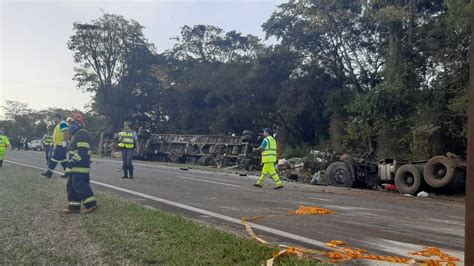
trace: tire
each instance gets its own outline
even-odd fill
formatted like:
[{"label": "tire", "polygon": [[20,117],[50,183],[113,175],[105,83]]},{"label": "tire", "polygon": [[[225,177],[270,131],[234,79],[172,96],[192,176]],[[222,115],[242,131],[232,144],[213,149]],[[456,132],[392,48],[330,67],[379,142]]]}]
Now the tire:
[{"label": "tire", "polygon": [[207,166],[214,164],[214,162],[213,158],[207,155],[204,156],[202,156],[198,161],[199,166],[200,165]]},{"label": "tire", "polygon": [[36,147],[36,149],[35,150],[39,152],[40,150],[41,152],[41,147]]},{"label": "tire", "polygon": [[216,157],[216,159],[214,159],[215,165],[216,163],[217,168],[222,168],[227,167],[229,163],[229,159],[225,156],[223,155],[219,155],[221,156]]},{"label": "tire", "polygon": [[246,135],[242,136],[241,140],[242,142],[255,143],[256,139],[254,136],[249,135]]},{"label": "tire", "polygon": [[326,178],[328,185],[340,187],[351,187],[354,185],[355,179],[351,171],[346,163],[341,161],[338,161],[331,163],[327,168],[325,172],[326,174]]},{"label": "tire", "polygon": [[254,131],[248,130],[244,130],[242,133],[243,136],[248,135],[256,137],[256,133]]},{"label": "tire", "polygon": [[455,178],[456,162],[444,156],[435,156],[428,161],[423,171],[424,179],[428,185],[434,188],[440,188],[445,186],[449,184]]},{"label": "tire", "polygon": [[202,156],[198,159],[197,163],[200,165],[204,165],[205,163],[206,156]]},{"label": "tire", "polygon": [[419,190],[421,186],[423,181],[422,174],[422,166],[416,166],[412,164],[405,164],[398,169],[395,175],[395,184],[398,190],[402,194],[408,194],[412,195],[416,194]]},{"label": "tire", "polygon": [[454,176],[448,185],[446,185],[446,190],[447,188],[448,192],[453,192],[457,193],[460,192],[465,191],[465,187],[466,183],[465,184],[466,178],[465,180],[466,173],[465,171],[458,169],[456,169],[454,173]]}]

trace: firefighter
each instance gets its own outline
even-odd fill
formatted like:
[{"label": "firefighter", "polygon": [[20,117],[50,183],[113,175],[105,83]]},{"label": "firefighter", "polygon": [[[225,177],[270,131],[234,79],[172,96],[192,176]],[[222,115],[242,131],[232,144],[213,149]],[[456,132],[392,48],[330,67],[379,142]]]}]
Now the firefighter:
[{"label": "firefighter", "polygon": [[[57,113],[53,116],[55,125],[53,132],[53,144],[54,146],[52,155],[48,166],[48,170],[41,175],[51,178],[54,170],[59,162],[65,171],[66,167],[67,155],[67,143],[69,127],[67,123],[61,119],[61,114]],[[61,177],[66,177],[66,175],[62,175]]]},{"label": "firefighter", "polygon": [[262,152],[261,160],[263,164],[262,173],[260,177],[257,182],[253,186],[261,187],[267,176],[271,177],[275,183],[274,189],[279,189],[283,188],[283,184],[275,170],[275,165],[277,162],[277,143],[273,136],[273,131],[269,128],[265,128],[263,134],[265,138],[260,147],[256,149]]},{"label": "firefighter", "polygon": [[133,179],[134,172],[133,163],[133,158],[135,147],[137,147],[137,142],[138,138],[136,132],[131,129],[131,122],[124,122],[124,130],[119,133],[118,146],[122,152],[122,158],[123,164],[122,166],[124,174],[122,178],[126,179],[127,178]]},{"label": "firefighter", "polygon": [[44,135],[41,141],[42,142],[42,146],[44,150],[45,154],[46,164],[48,165],[50,161],[51,155],[52,154],[51,152],[53,148],[53,137],[49,134],[44,134]]},{"label": "firefighter", "polygon": [[11,145],[8,138],[4,134],[3,128],[2,130],[0,127],[0,167],[4,166],[3,165],[3,161],[6,150],[6,149],[10,147]]},{"label": "firefighter", "polygon": [[[68,203],[68,207],[62,211],[67,214],[78,213],[80,212],[86,214],[93,212],[97,209],[97,204],[96,199],[90,185],[90,149],[91,149],[89,133],[84,127],[84,117],[78,113],[74,113],[70,126],[71,140],[68,146],[69,158],[67,162],[68,174],[67,187]],[[81,202],[83,206],[81,211]]]}]

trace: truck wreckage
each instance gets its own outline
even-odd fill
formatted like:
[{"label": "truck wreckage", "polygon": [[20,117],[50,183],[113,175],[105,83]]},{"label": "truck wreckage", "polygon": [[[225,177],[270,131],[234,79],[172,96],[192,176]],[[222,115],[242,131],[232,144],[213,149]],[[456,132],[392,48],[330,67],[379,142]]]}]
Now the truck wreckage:
[{"label": "truck wreckage", "polygon": [[[465,186],[466,162],[455,154],[448,153],[444,156],[436,156],[428,160],[420,161],[399,161],[395,159],[386,159],[376,162],[363,158],[355,158],[346,154],[338,157],[335,153],[312,151],[306,158],[280,159],[277,166],[279,173],[285,178],[306,183],[344,187],[375,187],[388,184],[394,185],[400,193],[414,195],[422,189],[459,191]],[[264,138],[249,130],[244,130],[242,136],[228,135],[190,135],[168,134],[151,134],[144,130],[138,130],[138,145],[135,156],[137,159],[176,163],[196,164],[221,168],[229,167],[249,171],[257,170],[260,166],[260,154],[254,150]],[[97,151],[100,156],[115,156],[119,154],[116,148],[117,134],[111,133],[101,133]]]},{"label": "truck wreckage", "polygon": [[394,185],[396,189],[402,194],[416,195],[421,189],[427,189],[433,191],[444,191],[455,192],[462,191],[465,185],[466,171],[466,161],[454,154],[449,152],[445,155],[435,156],[428,160],[418,161],[398,161],[394,159],[386,159],[376,162],[371,161],[363,158],[354,158],[346,154],[339,156],[317,151],[312,151],[308,159],[291,164],[291,159],[286,162],[280,162],[280,172],[285,173],[288,179],[295,179],[299,176],[303,177],[303,182],[308,182],[312,184],[321,184],[342,187],[376,187],[384,185]]},{"label": "truck wreckage", "polygon": [[[138,130],[138,145],[135,156],[137,159],[166,162],[196,164],[208,166],[214,165],[220,168],[234,166],[250,171],[257,169],[259,166],[260,153],[254,151],[255,144],[261,137],[257,136],[253,131],[245,130],[242,136],[210,135],[189,135],[167,134],[150,134],[143,130]],[[100,140],[98,146],[98,154],[105,156],[112,156],[117,153],[116,144],[117,138],[117,134],[109,133],[101,133]]]}]

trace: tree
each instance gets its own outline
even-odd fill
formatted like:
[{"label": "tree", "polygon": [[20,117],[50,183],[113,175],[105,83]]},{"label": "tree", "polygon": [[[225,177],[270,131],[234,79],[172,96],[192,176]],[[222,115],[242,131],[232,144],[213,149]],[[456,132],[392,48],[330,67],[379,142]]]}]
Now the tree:
[{"label": "tree", "polygon": [[24,115],[30,112],[31,112],[31,110],[28,106],[28,104],[16,101],[13,101],[7,100],[2,108],[4,111],[7,120],[14,120],[17,116]]},{"label": "tree", "polygon": [[133,20],[127,20],[122,16],[110,14],[104,14],[104,16],[89,23],[81,23],[77,22],[73,24],[74,35],[71,36],[67,47],[74,52],[74,62],[80,66],[75,69],[75,74],[74,78],[78,83],[78,87],[91,91],[95,91],[101,88],[108,88],[120,81],[125,72],[127,67],[126,60],[127,54],[134,49],[144,46],[151,47],[151,46],[144,37],[142,32],[143,28],[139,23]]},{"label": "tree", "polygon": [[189,60],[194,59],[200,62],[220,62],[222,63],[233,62],[241,60],[248,61],[254,58],[259,50],[262,46],[258,37],[251,35],[243,35],[235,31],[231,31],[226,33],[220,27],[209,25],[195,25],[192,27],[186,25],[181,28],[180,36],[174,37],[177,42],[169,52],[172,57],[181,60]]},{"label": "tree", "polygon": [[[128,101],[132,90],[141,91],[130,82],[132,74],[141,71],[136,68],[144,65],[137,65],[137,60],[153,58],[153,45],[149,44],[143,35],[143,27],[137,22],[133,20],[127,20],[122,16],[110,14],[104,14],[104,16],[89,23],[74,23],[74,33],[68,43],[68,48],[74,52],[74,62],[80,66],[75,69],[74,79],[78,82],[78,87],[95,93],[93,106],[99,114],[103,114],[109,119],[113,129],[118,129],[124,120],[131,118],[132,109],[135,103]],[[143,71],[150,72],[149,67]]]}]

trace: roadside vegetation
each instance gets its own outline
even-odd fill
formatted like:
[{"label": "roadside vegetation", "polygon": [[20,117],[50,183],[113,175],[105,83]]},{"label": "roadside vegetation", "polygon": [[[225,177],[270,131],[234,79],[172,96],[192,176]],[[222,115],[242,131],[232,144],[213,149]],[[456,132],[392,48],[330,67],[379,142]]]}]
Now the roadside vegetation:
[{"label": "roadside vegetation", "polygon": [[[66,215],[59,212],[66,205],[65,181],[61,179],[42,179],[36,171],[7,164],[0,171],[0,231],[0,241],[2,245],[0,252],[0,264],[93,264],[106,263],[111,264],[124,263],[128,264],[215,265],[260,265],[272,256],[273,249],[248,239],[224,232],[189,220],[177,215],[173,215],[146,208],[136,203],[127,201],[106,193],[98,193],[100,208],[96,213],[89,215]],[[278,260],[278,264],[311,265],[317,263],[310,261],[303,261],[293,257],[285,257]]]},{"label": "roadside vegetation", "polygon": [[[267,38],[278,39],[271,45],[256,36],[231,30],[226,32],[217,25],[180,25],[181,31],[174,38],[175,44],[165,51],[157,51],[142,29],[147,26],[118,14],[106,13],[92,20],[73,23],[73,32],[63,49],[72,51],[77,88],[92,94],[92,101],[88,109],[88,129],[92,132],[117,132],[125,119],[153,133],[202,134],[241,134],[244,129],[260,130],[265,127],[275,127],[282,146],[295,148],[282,149],[285,154],[300,156],[305,145],[311,145],[314,149],[359,155],[369,152],[374,158],[425,159],[448,152],[465,155],[466,146],[469,22],[473,6],[470,0],[364,1],[290,0],[278,6],[262,27]],[[45,133],[52,111],[71,111],[53,109],[36,111],[19,102],[7,102],[3,105],[6,121],[0,121],[8,136],[40,137]]]}]

